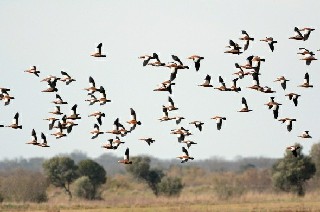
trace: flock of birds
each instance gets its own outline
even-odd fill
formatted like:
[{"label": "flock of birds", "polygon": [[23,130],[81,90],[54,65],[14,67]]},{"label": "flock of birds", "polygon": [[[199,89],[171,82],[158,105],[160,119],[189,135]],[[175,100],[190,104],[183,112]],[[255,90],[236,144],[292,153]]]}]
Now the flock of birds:
[{"label": "flock of birds", "polygon": [[[46,82],[48,87],[41,92],[54,93],[56,98],[51,102],[55,105],[55,110],[50,112],[51,116],[45,119],[49,122],[49,130],[57,129],[51,135],[58,139],[65,137],[72,132],[73,127],[77,126],[77,120],[81,119],[80,115],[77,111],[77,104],[74,104],[71,108],[70,114],[65,114],[60,111],[60,106],[68,104],[58,93],[58,81],[69,85],[76,80],[67,73],[61,70],[61,76],[56,76],[50,75],[41,80],[41,82]],[[246,88],[265,93],[276,93],[270,87],[260,85],[259,79],[262,74],[260,71],[261,62],[265,62],[265,59],[258,56],[250,55],[244,65],[235,64],[236,72],[232,74],[237,76],[232,81],[230,87],[226,86],[223,78],[219,75],[219,87],[214,87],[211,83],[211,76],[207,74],[203,83],[197,86],[208,88],[212,88],[224,92],[241,92],[242,88],[237,86],[237,81],[250,76],[252,77],[252,85]],[[114,120],[112,129],[105,131],[100,130],[105,112],[97,111],[87,116],[95,118],[96,122],[90,132],[93,140],[100,135],[107,133],[116,136],[106,141],[108,142],[101,147],[110,150],[117,150],[120,145],[124,143],[121,138],[128,135],[135,130],[137,126],[142,125],[142,123],[137,117],[136,111],[130,107],[130,119],[124,123],[120,122],[119,117]],[[143,66],[148,66],[169,68],[171,71],[169,79],[161,83],[154,91],[162,91],[172,94],[178,72],[182,69],[189,69],[189,67],[182,62],[179,57],[175,55],[171,55],[173,62],[163,63],[157,53],[152,54],[140,56],[139,59],[143,60]],[[106,92],[103,86],[97,86],[93,77],[89,76],[89,87],[82,89],[87,92],[89,98],[84,100],[90,104],[88,105],[100,104],[101,106],[111,102],[107,97]],[[191,146],[197,143],[186,138],[192,134],[191,131],[185,127],[181,126],[176,129],[172,129],[170,133],[176,135],[179,143],[185,144],[187,148],[182,147],[183,155],[176,157],[180,159],[182,164],[195,158],[190,156],[188,151]],[[242,46],[230,39],[225,53],[239,55],[246,51],[254,40],[245,30],[242,30],[240,40],[245,44]],[[175,104],[172,96],[168,96],[168,105],[162,105],[163,116],[158,119],[161,122],[170,121],[174,120],[178,126],[184,118],[180,116],[169,116],[170,113],[179,109]],[[281,103],[276,102],[274,97],[270,97],[270,101],[265,104],[268,108],[273,111],[273,118],[283,123],[286,123],[287,129],[290,132],[296,119],[288,117],[278,119]],[[300,28],[294,27],[295,35],[288,39],[307,41],[314,28]],[[49,147],[46,136],[42,131],[41,134],[41,143],[38,139],[35,129],[31,130],[31,139],[26,143],[36,146],[45,147]],[[304,56],[299,60],[304,60],[306,65],[310,65],[312,61],[317,60],[314,53],[305,48],[299,48],[298,54]],[[10,88],[0,88],[0,100],[4,101],[4,105],[9,105],[11,100],[16,99],[9,94]],[[205,58],[198,55],[193,55],[186,58],[193,61],[195,71],[199,71],[201,62]],[[19,113],[16,113],[11,125],[0,125],[0,127],[9,127],[15,129],[22,129],[22,125],[19,122]],[[259,40],[267,43],[271,51],[275,51],[277,41],[270,37]],[[228,119],[220,114],[212,117],[216,122],[217,130],[221,130],[223,121]],[[242,107],[238,112],[247,113],[252,111],[249,107],[246,98],[242,97],[241,101]],[[286,91],[288,79],[283,76],[279,76],[273,82],[280,82],[282,89]],[[310,83],[309,74],[305,73],[303,83],[297,87],[308,88],[314,87]],[[296,93],[289,93],[285,95],[297,106],[300,95]],[[102,42],[97,47],[96,51],[90,56],[94,57],[107,57],[102,52]],[[197,130],[202,131],[204,122],[197,120],[190,120],[189,124],[194,125]],[[123,160],[117,162],[125,164],[132,164],[129,155],[129,148],[126,148]],[[40,72],[35,65],[24,72],[40,77]],[[300,146],[294,145],[287,147],[296,158],[299,154],[298,150]],[[147,137],[138,139],[146,142],[149,146],[156,141],[151,137]],[[306,139],[311,137],[308,131],[304,131],[299,137]]]}]

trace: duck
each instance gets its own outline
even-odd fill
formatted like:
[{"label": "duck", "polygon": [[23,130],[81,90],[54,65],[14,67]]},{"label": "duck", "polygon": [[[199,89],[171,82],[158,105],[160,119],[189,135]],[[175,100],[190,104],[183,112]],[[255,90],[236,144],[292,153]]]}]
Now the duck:
[{"label": "duck", "polygon": [[107,102],[111,102],[111,100],[109,99],[107,99],[105,90],[103,86],[100,86],[99,91],[100,95],[98,100],[101,106],[102,105],[103,105],[107,103]]},{"label": "duck", "polygon": [[37,66],[31,66],[30,68],[24,71],[25,72],[36,75],[38,78],[39,76],[40,71],[38,71],[36,67]]},{"label": "duck", "polygon": [[188,130],[183,127],[179,127],[181,128],[171,130],[171,134],[182,135],[188,136],[193,134]]},{"label": "duck", "polygon": [[231,86],[228,90],[228,91],[232,91],[237,92],[241,91],[241,88],[239,87],[237,87],[237,82],[239,78],[236,78],[232,80],[232,85]]},{"label": "duck", "polygon": [[279,110],[279,106],[283,104],[274,101],[274,97],[270,97],[270,101],[264,105],[267,105],[269,109],[272,109],[273,113],[274,119],[277,119],[278,117]]},{"label": "duck", "polygon": [[245,51],[248,49],[250,41],[254,41],[254,38],[250,37],[248,33],[244,30],[241,31],[241,32],[243,36],[238,39],[243,40],[245,41],[244,50]]},{"label": "duck", "polygon": [[37,138],[36,131],[33,129],[31,133],[31,140],[25,144],[39,145],[38,140],[37,142]]},{"label": "duck", "polygon": [[155,59],[159,57],[158,56],[156,53],[153,53],[153,55],[143,55],[138,57],[138,59],[143,59],[143,66],[149,65],[148,64],[151,59]]},{"label": "duck", "polygon": [[19,120],[18,122],[19,118],[19,113],[17,112],[14,117],[12,121],[12,124],[5,127],[9,127],[15,129],[22,129],[22,125],[19,125]]},{"label": "duck", "polygon": [[200,67],[200,61],[204,59],[204,57],[196,55],[191,55],[193,56],[190,56],[186,59],[192,59],[194,63],[196,71],[199,71]]},{"label": "duck", "polygon": [[56,80],[57,78],[57,80],[61,79],[53,75],[48,75],[48,76],[44,78],[39,82],[47,82]]},{"label": "duck", "polygon": [[60,106],[55,106],[55,110],[53,111],[48,112],[55,115],[62,115],[63,114],[60,110]]},{"label": "duck", "polygon": [[253,80],[252,83],[253,85],[248,87],[246,87],[254,90],[261,91],[263,89],[260,85],[259,80],[259,74],[255,72],[253,74],[252,72],[252,76]]},{"label": "duck", "polygon": [[182,152],[185,153],[181,156],[176,157],[180,159],[181,159],[181,163],[185,163],[186,162],[190,159],[190,160],[194,160],[194,158],[190,156],[189,155],[188,151],[183,146],[182,148]]},{"label": "duck", "polygon": [[306,27],[299,29],[300,33],[302,30],[304,32],[303,36],[303,40],[305,41],[308,40],[309,36],[310,36],[311,32],[315,30],[314,28]]},{"label": "duck", "polygon": [[156,141],[152,138],[150,137],[146,138],[139,138],[139,140],[145,141],[149,146]]},{"label": "duck", "polygon": [[223,119],[224,120],[226,120],[226,117],[219,116],[215,116],[210,119],[212,119],[216,120],[217,130],[221,130],[222,126]]},{"label": "duck", "polygon": [[204,125],[204,123],[200,121],[193,121],[188,124],[190,124],[194,125],[199,131],[202,131],[202,125]]},{"label": "duck", "polygon": [[99,43],[96,48],[96,52],[91,54],[91,56],[96,57],[106,57],[106,55],[102,54],[102,50],[101,52],[102,46],[104,44],[100,43]]},{"label": "duck", "polygon": [[157,120],[160,120],[162,122],[163,121],[167,121],[175,119],[177,117],[169,117],[168,114],[168,110],[163,104],[163,110],[162,108],[163,112],[163,116]]},{"label": "duck", "polygon": [[247,63],[243,65],[239,66],[242,68],[247,69],[253,69],[252,64],[252,60],[254,56],[252,55],[248,57],[247,56],[246,62],[247,60]]},{"label": "duck", "polygon": [[157,88],[152,91],[168,91],[171,95],[172,93],[172,88],[171,86],[176,84],[174,83],[172,83],[170,79],[169,81],[163,82],[160,87]]},{"label": "duck", "polygon": [[122,134],[119,128],[120,124],[119,122],[119,118],[115,119],[115,120],[113,124],[113,129],[109,131],[105,132],[107,133],[116,134]]},{"label": "duck", "polygon": [[165,106],[169,112],[170,111],[178,110],[178,109],[175,105],[173,100],[169,95],[168,99],[169,105],[167,106]]},{"label": "duck", "polygon": [[44,90],[40,91],[43,92],[57,92],[58,90],[56,87],[57,80],[61,79],[59,78],[54,78],[56,79],[47,81],[48,85],[48,88]]},{"label": "duck", "polygon": [[136,127],[136,125],[141,125],[141,122],[139,121],[137,121],[136,113],[134,109],[132,108],[130,108],[131,120],[127,121],[127,123],[131,125],[130,132],[132,132]]},{"label": "duck", "polygon": [[57,127],[57,131],[56,132],[51,134],[51,135],[55,136],[56,139],[59,139],[66,136],[67,135],[63,133],[63,131],[62,126],[60,121],[58,121]]},{"label": "duck", "polygon": [[300,135],[297,137],[304,138],[313,138],[309,135],[309,131],[305,131]]},{"label": "duck", "polygon": [[213,88],[221,91],[229,91],[229,90],[226,86],[222,77],[220,75],[219,78],[220,87],[217,87]]},{"label": "duck", "polygon": [[[181,65],[183,66],[183,64],[179,57],[175,55],[171,55],[172,59],[177,62]],[[189,58],[188,57],[188,59],[189,59]]]},{"label": "duck", "polygon": [[125,152],[124,159],[123,160],[119,160],[118,163],[127,164],[132,164],[132,161],[130,161],[129,156],[129,148],[127,148]]},{"label": "duck", "polygon": [[76,113],[77,105],[78,104],[76,104],[72,106],[70,115],[66,118],[69,119],[73,119],[71,120],[81,119],[80,114],[78,114]]},{"label": "duck", "polygon": [[99,90],[95,85],[95,81],[94,80],[90,75],[89,80],[89,86],[88,88],[84,88],[84,90],[88,91],[88,95],[90,94],[94,94],[95,92]]},{"label": "duck", "polygon": [[298,99],[301,95],[294,93],[291,93],[287,94],[284,96],[288,96],[289,100],[292,100],[295,106],[299,105],[298,104]]},{"label": "duck", "polygon": [[62,129],[66,129],[68,134],[71,133],[71,132],[73,128],[73,126],[77,126],[79,124],[72,122],[74,121],[67,120],[67,116],[65,114],[61,119],[62,123],[61,121]]},{"label": "duck", "polygon": [[290,39],[297,40],[304,40],[304,36],[303,36],[298,28],[299,27],[294,27],[294,29],[295,35],[288,38]]},{"label": "duck", "polygon": [[267,42],[271,51],[273,52],[274,50],[274,44],[278,42],[274,40],[273,37],[264,37],[266,38],[259,40],[262,41]]},{"label": "duck", "polygon": [[5,107],[6,106],[9,105],[12,99],[15,99],[15,97],[9,95],[7,91],[3,91],[0,96],[1,100],[5,101],[4,102]]},{"label": "duck", "polygon": [[41,138],[42,142],[38,145],[41,147],[51,147],[47,144],[47,140],[46,137],[42,131],[41,133]]},{"label": "duck", "polygon": [[112,149],[114,149],[113,143],[113,139],[108,139],[107,141],[109,142],[101,146],[101,148],[110,149],[114,150]]},{"label": "duck", "polygon": [[300,87],[307,88],[311,88],[314,86],[310,84],[309,81],[309,76],[308,72],[306,72],[304,78],[304,83],[300,85],[297,86]]},{"label": "duck", "polygon": [[251,112],[252,110],[248,108],[247,102],[245,98],[243,96],[242,99],[242,109],[237,112]]},{"label": "duck", "polygon": [[99,125],[102,125],[102,117],[105,117],[105,113],[98,111],[95,112],[87,116],[90,117],[95,117],[97,120]]},{"label": "duck", "polygon": [[292,153],[294,157],[298,157],[298,155],[299,155],[297,150],[300,149],[300,146],[290,146],[286,148],[289,149]]},{"label": "duck", "polygon": [[63,100],[59,94],[56,94],[56,99],[50,103],[59,104],[68,104],[68,102],[63,101]]},{"label": "duck", "polygon": [[89,102],[89,105],[93,105],[98,102],[99,102],[99,98],[98,100],[94,94],[87,94],[91,97],[90,98],[85,100],[85,101]]},{"label": "duck", "polygon": [[294,120],[295,121],[297,120],[293,118],[284,118],[277,120],[283,122],[281,123],[286,123],[288,132],[291,132],[292,128],[292,124]]},{"label": "duck", "polygon": [[229,40],[229,46],[225,46],[230,49],[228,51],[227,49],[224,53],[236,54],[241,55],[239,54],[244,53],[239,50],[243,47],[238,46],[240,45],[231,40]]},{"label": "duck", "polygon": [[312,61],[317,60],[314,56],[315,54],[311,51],[302,55],[304,55],[304,57],[302,58],[300,58],[300,60],[304,60],[306,63],[306,65],[310,65]]},{"label": "duck", "polygon": [[250,72],[244,72],[241,66],[237,63],[235,63],[235,66],[238,71],[234,73],[232,74],[234,75],[236,75],[240,78],[238,79],[243,79],[245,76],[250,74]]},{"label": "duck", "polygon": [[177,125],[181,123],[181,121],[185,119],[185,118],[181,116],[177,116],[175,117],[176,123]]},{"label": "duck", "polygon": [[104,132],[100,131],[99,126],[98,124],[94,124],[94,131],[93,129],[90,133],[94,135],[90,138],[93,139],[97,138],[100,134],[104,134]]},{"label": "duck", "polygon": [[210,84],[211,78],[211,76],[207,74],[204,80],[204,83],[197,86],[208,87],[212,87],[214,86]]},{"label": "duck", "polygon": [[186,144],[188,149],[192,146],[190,145],[198,144],[193,141],[189,140],[184,140],[181,142]]},{"label": "duck", "polygon": [[267,86],[264,86],[258,90],[261,92],[266,93],[275,93],[277,92],[271,89],[271,88]]},{"label": "duck", "polygon": [[115,137],[117,138],[112,141],[113,145],[113,148],[116,149],[118,148],[120,144],[124,144],[126,142],[121,141],[119,137],[117,136]]},{"label": "duck", "polygon": [[281,86],[283,89],[284,90],[286,90],[287,85],[287,81],[291,81],[287,79],[283,76],[278,76],[276,80],[273,81],[276,82],[280,82]]},{"label": "duck", "polygon": [[71,77],[67,72],[63,71],[61,71],[61,73],[63,76],[63,78],[60,78],[60,81],[67,83],[65,84],[68,85],[72,82],[77,81]]},{"label": "duck", "polygon": [[60,120],[58,118],[54,117],[50,117],[42,120],[46,120],[49,121],[49,130],[52,130],[54,126],[55,121]]}]

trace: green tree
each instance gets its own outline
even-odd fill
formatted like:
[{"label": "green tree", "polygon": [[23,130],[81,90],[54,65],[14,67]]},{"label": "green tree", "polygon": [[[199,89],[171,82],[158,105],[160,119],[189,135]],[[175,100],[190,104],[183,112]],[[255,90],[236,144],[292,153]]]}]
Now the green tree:
[{"label": "green tree", "polygon": [[75,186],[74,192],[76,196],[87,199],[94,199],[96,194],[95,195],[95,190],[93,185],[90,180],[88,176],[83,176],[79,178],[74,182],[74,188]]},{"label": "green tree", "polygon": [[158,186],[158,191],[160,195],[171,196],[178,196],[181,192],[183,188],[183,184],[182,183],[181,178],[173,177],[166,177],[162,178],[161,182],[158,183],[157,188]]},{"label": "green tree", "polygon": [[44,171],[50,183],[57,187],[63,188],[68,195],[70,200],[72,199],[72,194],[70,190],[70,185],[77,177],[77,167],[72,159],[71,159],[67,157],[54,157],[50,159],[45,161],[44,160],[43,167]]},{"label": "green tree", "polygon": [[302,196],[305,194],[305,190],[304,185],[306,180],[310,179],[315,173],[316,169],[314,164],[309,156],[305,156],[301,153],[302,147],[301,145],[298,153],[298,157],[294,157],[291,151],[287,150],[285,154],[283,159],[279,159],[272,167],[272,181],[274,186],[278,189],[283,191],[296,193],[297,195]]},{"label": "green tree", "polygon": [[104,168],[101,165],[94,161],[90,159],[86,159],[79,162],[78,167],[78,171],[80,176],[87,176],[89,179],[93,187],[93,195],[86,199],[95,199],[96,197],[97,190],[100,185],[105,183],[106,181],[106,172]]},{"label": "green tree", "polygon": [[315,165],[316,169],[315,177],[320,178],[320,143],[316,143],[312,145],[310,153],[311,158]]},{"label": "green tree", "polygon": [[151,161],[149,157],[133,157],[132,159],[133,165],[127,166],[126,165],[126,170],[133,175],[136,179],[145,181],[156,196],[158,196],[158,188],[157,184],[160,182],[164,175],[163,171],[158,169],[150,169],[150,163]]}]

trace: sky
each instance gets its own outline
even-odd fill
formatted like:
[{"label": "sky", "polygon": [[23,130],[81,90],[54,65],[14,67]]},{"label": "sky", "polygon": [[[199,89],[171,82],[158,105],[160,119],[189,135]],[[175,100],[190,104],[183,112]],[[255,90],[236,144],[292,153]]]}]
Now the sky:
[{"label": "sky", "polygon": [[[177,0],[149,1],[145,0],[131,1],[118,0],[114,1],[62,1],[16,1],[2,0],[0,4],[0,50],[1,72],[0,87],[11,88],[10,94],[15,98],[8,107],[0,102],[0,124],[10,124],[15,113],[20,112],[20,122],[23,126],[22,130],[7,128],[0,128],[1,138],[0,159],[23,157],[51,157],[58,154],[80,150],[95,158],[106,152],[122,157],[127,146],[131,156],[144,154],[164,159],[171,159],[182,154],[182,144],[178,143],[176,136],[170,134],[170,130],[182,126],[190,130],[194,134],[188,138],[198,143],[189,149],[190,155],[197,159],[220,157],[227,159],[233,159],[239,157],[282,157],[286,147],[298,143],[303,145],[305,154],[309,153],[312,144],[319,142],[320,133],[318,129],[320,101],[318,97],[320,90],[319,61],[315,61],[309,66],[299,59],[298,48],[305,47],[315,52],[319,57],[319,17],[317,9],[320,5],[319,1],[252,1],[195,1]],[[77,80],[68,86],[58,81],[58,93],[70,104],[61,106],[61,112],[69,114],[73,104],[78,104],[78,110],[82,118],[66,138],[56,139],[49,133],[47,121],[43,121],[54,108],[55,93],[41,93],[48,85],[40,80],[50,74],[59,76],[62,69]],[[213,89],[199,87],[207,74],[211,75],[214,87],[218,86],[218,77],[222,76],[228,86],[233,78],[235,70],[234,63],[245,64],[246,58],[251,55],[257,55],[267,60],[261,64],[260,84],[269,86],[278,92],[271,95],[254,91],[246,88],[252,84],[252,77],[247,77],[237,82],[242,89],[240,93],[222,92]],[[162,62],[172,62],[171,55],[177,55],[191,69],[179,71],[171,96],[179,110],[168,114],[172,116],[182,116],[186,118],[179,126],[173,121],[160,123],[157,119],[162,116],[162,105],[167,104],[169,93],[152,91],[163,81],[169,79],[170,69],[162,67],[142,67],[142,61],[137,57],[157,52]],[[130,119],[130,108],[134,109],[142,125],[122,139],[126,142],[116,151],[107,151],[100,147],[113,135],[105,134],[92,141],[90,132],[96,120],[87,115],[98,110],[106,113],[101,129],[105,131],[112,129],[113,121],[118,117],[122,123]],[[102,106],[97,105],[89,106],[85,100],[88,94],[82,89],[89,86],[88,80],[89,76],[93,77],[98,86],[102,85],[112,102]],[[241,30],[245,30],[255,39],[241,56],[224,54],[230,38],[242,45]],[[298,119],[289,133],[285,125],[274,119],[272,113],[264,104],[268,102],[270,96],[274,96],[276,101],[283,104],[280,108],[279,118],[289,117]],[[46,134],[50,148],[42,148],[26,144],[30,139],[32,129],[36,129],[39,138],[42,131]],[[294,33],[293,28],[312,27],[316,29],[307,41],[288,40]],[[204,56],[199,72],[195,71],[193,64],[187,57],[194,54]],[[311,89],[297,88],[307,71],[310,75],[310,80],[315,86]],[[89,56],[101,41],[106,58],[94,58]],[[271,52],[266,43],[258,41],[270,35],[279,42],[275,45],[275,51]],[[219,114],[227,118],[219,132],[214,121],[209,118]],[[249,113],[238,113],[242,97],[246,98],[249,106],[253,111]],[[290,92],[301,94],[297,108],[284,95]],[[290,80],[285,91],[274,80],[283,74]],[[187,123],[198,119],[205,122],[202,133]],[[41,72],[39,78],[23,71],[34,65]],[[152,137],[157,141],[150,146],[138,139],[142,137]],[[303,140],[297,137],[305,130],[309,130],[312,139]]]}]

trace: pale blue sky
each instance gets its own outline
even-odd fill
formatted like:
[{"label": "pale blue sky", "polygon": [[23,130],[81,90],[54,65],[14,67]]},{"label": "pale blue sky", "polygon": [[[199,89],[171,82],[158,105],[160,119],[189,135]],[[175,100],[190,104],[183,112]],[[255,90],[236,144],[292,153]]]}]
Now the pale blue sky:
[{"label": "pale blue sky", "polygon": [[[296,54],[300,46],[315,51],[320,48],[318,40],[320,32],[319,28],[318,1],[77,1],[76,5],[73,1],[0,1],[0,50],[1,72],[0,87],[11,87],[11,93],[16,99],[8,106],[0,105],[1,114],[0,119],[1,124],[10,124],[15,112],[20,112],[21,122],[24,130],[1,129],[1,141],[0,158],[47,156],[78,150],[85,151],[90,157],[96,157],[106,151],[99,147],[112,135],[103,135],[92,141],[90,132],[96,120],[87,117],[89,113],[100,110],[106,113],[101,129],[105,131],[111,129],[114,119],[118,117],[122,123],[130,118],[130,107],[135,108],[138,118],[144,123],[132,133],[123,139],[126,143],[113,153],[122,157],[126,147],[130,148],[131,155],[146,154],[161,158],[173,158],[181,154],[181,146],[174,135],[170,135],[170,130],[177,127],[174,122],[160,123],[157,119],[162,116],[162,105],[167,103],[168,94],[153,91],[157,84],[169,78],[170,70],[164,68],[142,67],[142,62],[137,56],[156,52],[164,62],[172,61],[171,54],[178,55],[191,69],[179,72],[173,91],[173,99],[180,110],[171,114],[186,117],[181,126],[187,127],[195,134],[189,138],[198,143],[190,149],[189,153],[197,159],[202,159],[217,156],[229,159],[240,156],[254,156],[281,157],[286,146],[299,142],[303,144],[305,153],[309,152],[311,145],[319,140],[320,132],[317,125],[319,121],[320,64],[317,60],[307,67]],[[77,103],[79,112],[83,118],[68,137],[58,140],[48,135],[48,141],[51,148],[38,148],[24,143],[30,139],[31,131],[34,127],[40,138],[40,131],[50,135],[47,122],[43,120],[55,106],[49,102],[54,99],[55,94],[41,93],[46,87],[46,83],[39,83],[40,79],[50,74],[59,75],[62,69],[78,80],[68,86],[58,82],[59,94],[70,103],[61,107],[62,112],[68,113],[73,104]],[[222,76],[227,84],[235,77],[231,75],[235,71],[234,63],[244,64],[247,57],[252,54],[267,58],[261,69],[261,84],[269,86],[278,91],[274,95],[277,101],[283,104],[279,113],[279,118],[288,117],[296,118],[292,132],[288,133],[285,125],[273,119],[272,114],[263,104],[268,102],[270,95],[256,92],[245,88],[251,84],[251,76],[238,82],[243,91],[237,94],[202,88],[197,85],[202,83],[206,74],[211,74],[213,86],[218,86],[218,75]],[[82,89],[88,86],[88,76],[94,77],[98,86],[103,85],[112,103],[101,106],[89,106],[84,100],[88,97]],[[240,56],[223,54],[230,38],[240,43],[241,30],[246,30],[255,40],[246,52]],[[307,42],[289,40],[295,26],[316,28]],[[201,63],[200,71],[196,74],[192,62],[184,59],[193,54],[198,54],[206,58]],[[89,57],[100,41],[108,57],[101,59]],[[310,78],[315,87],[307,90],[295,86],[301,84],[306,71],[310,73]],[[257,41],[267,36],[273,36],[278,42],[273,53],[268,48],[267,44]],[[297,109],[284,95],[289,92],[296,92],[302,95]],[[215,121],[209,118],[218,114],[228,117],[220,132],[216,130]],[[272,81],[282,74],[290,79],[286,93],[281,89],[280,85]],[[247,114],[236,113],[241,107],[241,97],[246,97],[249,107],[254,111]],[[41,71],[40,78],[22,72],[34,64]],[[188,123],[194,120],[205,121],[204,129],[201,133]],[[304,141],[296,137],[305,130],[309,130],[314,139]],[[149,147],[137,138],[151,136],[157,141]]]}]

